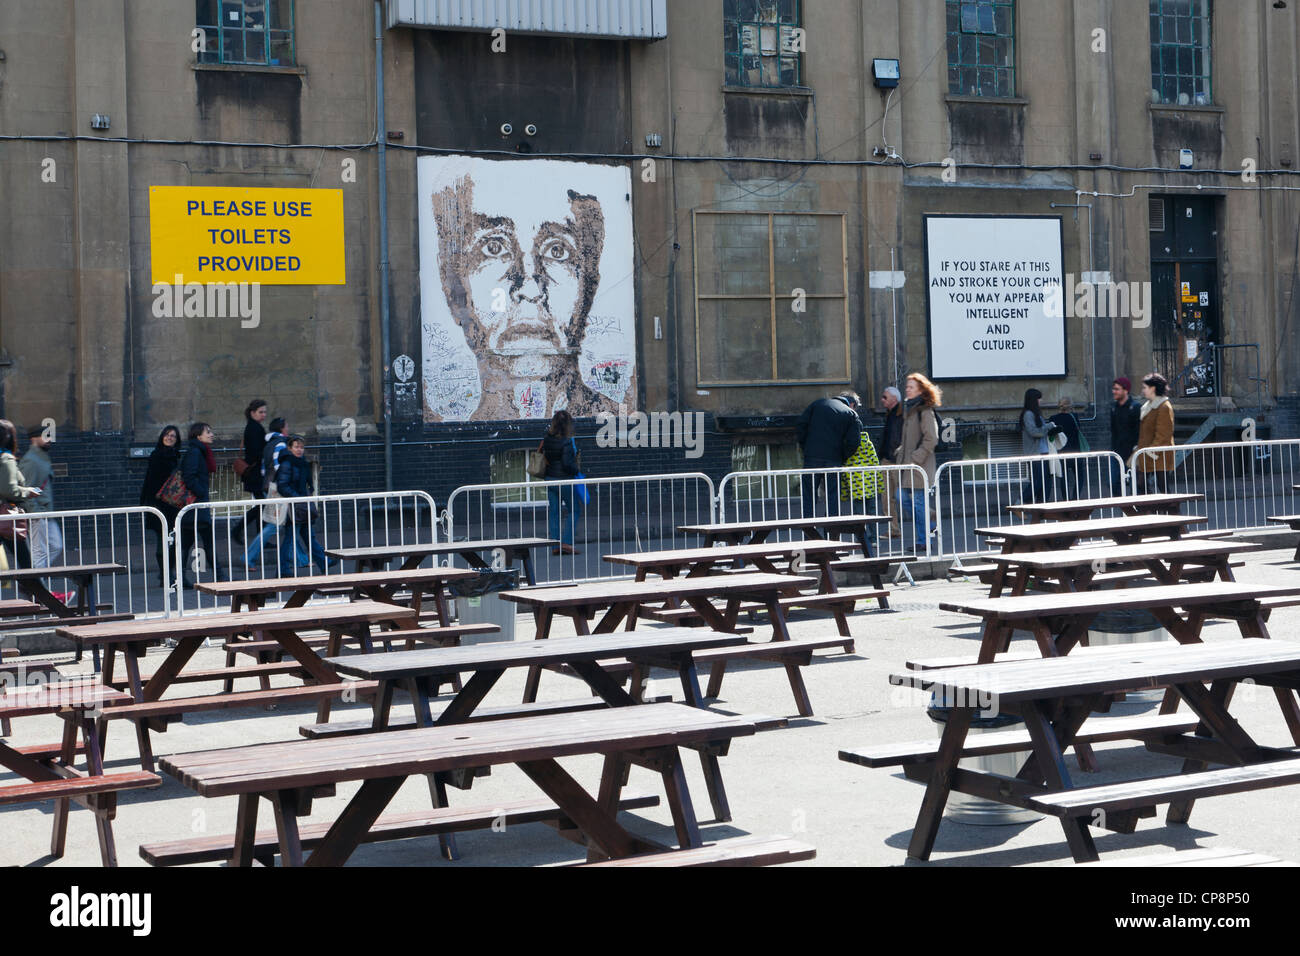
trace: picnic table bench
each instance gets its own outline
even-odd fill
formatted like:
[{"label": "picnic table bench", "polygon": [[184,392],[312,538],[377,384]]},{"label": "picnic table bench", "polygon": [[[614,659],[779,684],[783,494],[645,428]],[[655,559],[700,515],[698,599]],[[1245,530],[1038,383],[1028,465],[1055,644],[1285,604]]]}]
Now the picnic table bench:
[{"label": "picnic table bench", "polygon": [[[64,854],[70,801],[89,808],[95,816],[102,865],[117,866],[112,824],[116,811],[116,795],[122,791],[160,786],[161,779],[153,773],[137,772],[105,773],[94,718],[103,709],[130,702],[130,697],[91,678],[50,681],[9,690],[0,684],[0,715],[6,722],[24,716],[58,714],[65,722],[60,743],[15,747],[0,739],[0,765],[29,782],[0,785],[0,805],[56,800],[50,855],[57,858]],[[74,766],[77,753],[86,755],[85,771]]]},{"label": "picnic table bench", "polygon": [[[425,558],[448,554],[457,554],[468,563],[472,569],[490,570],[504,563],[521,562],[529,585],[536,585],[532,553],[533,549],[556,546],[560,543],[552,538],[523,538],[484,539],[396,545],[375,545],[360,547],[329,549],[326,553],[331,557],[355,561],[359,571],[367,569],[380,570],[395,558],[402,559],[401,570],[409,570],[418,566]],[[498,554],[503,560],[492,560]]]},{"label": "picnic table bench", "polygon": [[[811,541],[721,546],[605,555],[605,561],[629,565],[635,569],[635,580],[644,581],[651,572],[667,579],[674,579],[684,572],[687,578],[720,573],[719,565],[731,564],[738,568],[747,562],[763,573],[807,574],[814,569],[820,572],[820,584],[815,592],[798,594],[781,599],[784,607],[826,607],[833,613],[841,635],[850,636],[845,614],[851,612],[857,600],[877,600],[881,608],[888,608],[888,595],[883,586],[882,574],[893,561],[886,558],[865,558],[867,572],[873,576],[874,588],[839,590],[834,578],[834,560],[852,552],[852,546],[838,541]],[[654,616],[671,620],[691,614],[673,615],[655,611]],[[777,564],[778,560],[785,563],[784,572]]]},{"label": "picnic table bench", "polygon": [[1195,501],[1204,500],[1205,495],[1197,493],[1160,493],[1037,503],[1008,504],[1007,510],[1029,518],[1032,523],[1047,521],[1070,521],[1087,519],[1096,511],[1106,509],[1117,510],[1128,516],[1160,514],[1178,514],[1182,505]]},{"label": "picnic table bench", "polygon": [[[614,707],[636,705],[643,699],[642,685],[634,681],[630,692],[601,667],[600,661],[624,657],[644,667],[655,665],[678,672],[687,704],[703,707],[692,652],[744,643],[744,637],[690,628],[677,628],[525,642],[362,655],[326,659],[339,672],[377,683],[370,729],[379,732],[389,728],[394,689],[401,685],[412,699],[416,727],[468,722],[506,669],[564,664],[588,685],[600,702]],[[724,750],[701,750],[702,769],[717,819],[730,820],[730,811],[716,757],[726,754]],[[441,677],[468,671],[473,675],[456,697],[435,716],[429,704]],[[430,780],[435,806],[446,806],[445,781]],[[566,705],[565,710],[589,709],[586,700]],[[493,720],[513,715],[508,710],[493,715]]]},{"label": "picnic table bench", "polygon": [[1153,578],[1163,584],[1176,584],[1185,578],[1211,580],[1216,576],[1225,581],[1234,581],[1231,558],[1235,554],[1258,550],[1263,546],[1251,542],[1192,539],[1073,549],[990,555],[988,561],[1004,570],[1004,575],[993,582],[990,597],[997,598],[1009,575],[1011,596],[1024,594],[1031,579],[1050,581],[1061,591],[1093,591],[1099,583],[1123,584]]},{"label": "picnic table bench", "polygon": [[[323,628],[331,634],[327,653],[336,655],[344,635],[350,633],[369,649],[369,626],[387,621],[414,624],[414,610],[375,601],[357,601],[345,604],[125,622],[59,628],[56,633],[107,648],[103,682],[112,685],[117,650],[122,651],[126,673],[125,687],[134,702],[108,711],[100,721],[101,747],[107,731],[106,719],[131,719],[136,725],[142,769],[153,771],[153,757],[148,730],[165,730],[167,721],[189,712],[297,700],[317,701],[319,721],[327,719],[332,696],[369,693],[374,686],[344,682],[296,633],[304,629]],[[164,693],[175,683],[217,681],[231,676],[231,668],[185,673],[183,669],[206,639],[250,632],[275,640],[295,659],[296,664],[315,685],[162,700]],[[149,644],[165,636],[177,642],[152,675],[143,678],[138,665]],[[233,669],[254,674],[266,672],[269,664]],[[275,671],[283,674],[287,668],[277,663]]]},{"label": "picnic table bench", "polygon": [[872,557],[867,531],[868,526],[889,523],[890,515],[868,515],[849,514],[844,515],[804,518],[745,520],[694,525],[679,526],[677,531],[702,535],[706,546],[719,542],[734,545],[764,543],[773,532],[790,531],[801,531],[806,538],[813,540],[829,539],[833,535],[852,534],[860,546],[864,556]]},{"label": "picnic table bench", "polygon": [[[554,614],[572,616],[578,634],[613,632],[626,620],[631,631],[640,605],[677,599],[688,603],[715,631],[734,632],[741,601],[752,600],[767,608],[773,629],[771,642],[752,643],[698,652],[695,662],[712,664],[706,697],[718,696],[727,661],[746,657],[784,664],[800,716],[811,716],[812,708],[799,668],[810,663],[813,650],[837,646],[852,654],[855,645],[851,637],[791,640],[785,621],[781,595],[816,583],[814,578],[780,574],[746,573],[668,580],[623,581],[615,580],[572,586],[501,592],[501,597],[531,607],[536,620],[536,639],[547,639]],[[524,702],[535,701],[542,668],[532,667],[526,682]],[[601,610],[605,613],[592,631],[588,631],[588,621]],[[727,607],[720,611],[709,598],[725,599]]]},{"label": "picnic table bench", "polygon": [[[368,835],[407,776],[513,763],[549,797],[589,848],[589,859],[624,857],[665,848],[630,834],[616,819],[627,762],[647,767],[661,776],[680,848],[700,847],[702,843],[678,748],[754,734],[752,722],[677,704],[658,704],[377,733],[337,738],[276,743],[172,756],[161,761],[164,770],[204,797],[239,796],[236,833],[230,840],[232,865],[251,865],[257,845],[256,817],[260,797],[266,797],[274,809],[280,855],[283,865],[335,866],[344,864]],[[362,785],[305,861],[298,818],[304,811],[302,795],[308,788],[362,780]],[[593,797],[556,760],[583,754],[605,757],[598,793]]]},{"label": "picnic table bench", "polygon": [[[1169,804],[1168,824],[1186,823],[1197,798],[1300,783],[1300,750],[1261,746],[1250,738],[1228,711],[1233,685],[1246,679],[1281,690],[1300,687],[1300,648],[1285,642],[1249,641],[1191,645],[1153,643],[1127,646],[1126,653],[1048,658],[891,674],[890,683],[928,691],[953,706],[937,748],[922,740],[913,751],[907,744],[842,751],[840,759],[870,767],[900,766],[907,777],[927,784],[907,855],[925,861],[931,854],[949,792],[953,790],[1058,817],[1076,863],[1099,859],[1089,825],[1129,834],[1141,818],[1154,815],[1156,805]],[[1114,694],[1167,685],[1188,702],[1198,721],[1190,734],[1172,720],[1166,728],[1139,725],[1129,728],[1153,752],[1184,757],[1180,774],[1081,788],[1074,787],[1061,754],[1094,722],[1089,716]],[[1003,712],[1018,713],[1024,720],[1032,754],[1014,779],[958,768],[960,758],[983,752],[993,734],[968,741],[969,724],[984,701],[992,699]]]},{"label": "picnic table bench", "polygon": [[[1300,515],[1280,515],[1278,516],[1269,516],[1268,519],[1271,522],[1288,525],[1291,530],[1296,531],[1300,531]],[[1300,544],[1298,544],[1293,560],[1300,561]]]},{"label": "picnic table bench", "polygon": [[[1032,632],[1042,657],[1062,656],[1086,637],[1089,625],[1102,610],[1148,610],[1179,644],[1196,644],[1207,619],[1229,619],[1236,623],[1243,638],[1268,638],[1266,600],[1293,600],[1300,592],[1300,586],[1274,586],[1219,581],[1195,584],[1165,585],[1105,592],[1102,602],[1097,592],[1076,592],[943,602],[940,609],[981,617],[983,624],[977,663],[992,663],[996,654],[1007,651],[1015,628]],[[1300,745],[1300,710],[1292,693],[1278,686],[1274,690],[1293,739]],[[1178,703],[1172,693],[1162,706],[1162,712],[1170,712]]]}]

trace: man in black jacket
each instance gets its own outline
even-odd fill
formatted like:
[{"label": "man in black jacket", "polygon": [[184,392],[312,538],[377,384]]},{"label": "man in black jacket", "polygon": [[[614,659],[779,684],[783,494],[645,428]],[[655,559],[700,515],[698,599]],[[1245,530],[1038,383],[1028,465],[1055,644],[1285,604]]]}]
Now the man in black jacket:
[{"label": "man in black jacket", "polygon": [[1128,468],[1129,459],[1138,444],[1141,420],[1141,403],[1130,395],[1131,383],[1127,377],[1122,376],[1115,379],[1112,386],[1113,405],[1110,419],[1111,447],[1124,463],[1121,469],[1111,462],[1111,490],[1114,495],[1122,494],[1121,472]]},{"label": "man in black jacket", "polygon": [[[808,406],[799,418],[797,425],[797,438],[803,453],[803,468],[808,469],[839,469],[857,449],[860,442],[862,427],[856,411],[860,404],[858,394],[846,392],[832,398],[819,399]],[[837,474],[803,476],[801,481],[803,517],[816,516],[816,497],[820,485],[825,482],[826,506],[823,515],[838,515],[840,494]]]}]

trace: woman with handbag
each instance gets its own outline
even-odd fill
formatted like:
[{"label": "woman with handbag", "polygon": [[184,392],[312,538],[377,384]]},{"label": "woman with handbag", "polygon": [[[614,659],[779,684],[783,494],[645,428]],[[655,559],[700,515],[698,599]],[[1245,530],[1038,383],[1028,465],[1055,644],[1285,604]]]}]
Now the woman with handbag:
[{"label": "woman with handbag", "polygon": [[[263,424],[268,414],[267,402],[254,398],[245,409],[246,424],[243,439],[243,456],[235,461],[233,467],[245,490],[258,500],[266,498],[263,476],[261,472],[261,463],[266,440],[266,431]],[[241,521],[233,530],[233,536],[240,541],[246,540],[249,523],[257,525],[262,508],[250,508],[244,515]]]},{"label": "woman with handbag", "polygon": [[[209,500],[211,475],[216,472],[215,457],[210,446],[215,438],[208,423],[196,422],[190,428],[188,441],[181,460],[180,473],[187,489],[195,502],[205,502]],[[196,509],[181,520],[182,559],[188,559],[189,549],[198,539],[206,550],[191,564],[183,568],[185,586],[193,588],[194,582],[187,572],[192,568],[201,572],[211,566],[215,577],[217,566],[211,515],[208,509]]]},{"label": "woman with handbag", "polygon": [[[1048,499],[1050,464],[1046,457],[1050,454],[1049,443],[1061,429],[1042,415],[1040,403],[1043,394],[1038,389],[1030,388],[1025,393],[1019,425],[1022,442],[1022,456],[1044,456],[1043,460],[1029,463],[1029,479],[1022,483],[1022,503],[1042,503]],[[1054,479],[1050,485],[1054,490]]]},{"label": "woman with handbag", "polygon": [[[0,513],[22,513],[21,503],[39,493],[39,489],[25,485],[18,466],[16,432],[15,426],[8,420],[0,419]],[[31,556],[26,540],[27,527],[25,522],[5,520],[0,522],[0,539],[7,539],[14,551],[15,560],[11,567],[32,567]]]},{"label": "woman with handbag", "polygon": [[[560,410],[555,413],[539,447],[546,459],[545,479],[549,482],[569,480],[582,477],[579,467],[572,416],[566,411]],[[560,546],[552,550],[552,554],[574,555],[580,553],[573,545],[576,526],[585,502],[577,492],[577,485],[548,488],[548,530],[550,538],[560,540]],[[561,506],[567,506],[569,520],[561,522]]]},{"label": "woman with handbag", "polygon": [[179,428],[169,424],[162,431],[150,456],[140,495],[140,505],[157,509],[164,516],[165,526],[161,528],[148,528],[155,533],[155,556],[158,568],[160,586],[166,588],[168,584],[163,575],[163,548],[168,529],[174,526],[178,511],[176,507],[162,500],[158,496],[163,486],[179,465],[181,442]]}]

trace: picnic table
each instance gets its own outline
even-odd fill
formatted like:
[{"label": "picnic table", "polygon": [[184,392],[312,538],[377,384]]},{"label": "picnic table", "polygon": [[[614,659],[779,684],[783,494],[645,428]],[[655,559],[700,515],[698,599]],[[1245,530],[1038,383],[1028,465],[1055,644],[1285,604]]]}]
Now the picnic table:
[{"label": "picnic table", "polygon": [[[1269,516],[1268,520],[1275,523],[1286,524],[1294,531],[1300,531],[1300,514],[1295,515],[1289,515]],[[1293,560],[1300,561],[1300,544],[1298,544]],[[1296,486],[1299,491],[1300,486]]]},{"label": "picnic table", "polygon": [[[117,866],[116,850],[112,828],[118,791],[160,786],[161,780],[154,773],[130,772],[106,774],[94,718],[101,709],[131,702],[130,695],[105,686],[95,678],[63,679],[56,679],[11,689],[0,683],[0,718],[7,722],[18,717],[57,714],[66,721],[60,743],[15,747],[0,739],[0,765],[25,779],[29,783],[0,785],[0,805],[56,800],[50,855],[56,858],[64,855],[70,801],[89,808],[95,817],[102,865]],[[78,770],[74,765],[79,749],[85,753],[86,770]]]},{"label": "picnic table", "polygon": [[[110,710],[104,717],[131,719],[136,725],[142,768],[152,772],[154,763],[148,730],[166,730],[166,720],[195,711],[299,699],[318,700],[318,720],[327,719],[331,698],[345,691],[355,693],[372,688],[350,685],[345,689],[341,678],[297,633],[309,629],[324,629],[331,635],[326,654],[337,655],[344,633],[351,634],[369,651],[369,626],[390,621],[414,625],[417,613],[409,608],[373,601],[357,601],[345,604],[149,620],[138,620],[56,628],[57,634],[107,649],[103,682],[113,686],[116,651],[122,650],[127,679],[121,681],[134,703]],[[185,666],[206,639],[251,632],[278,642],[295,660],[230,669],[184,672]],[[234,670],[246,675],[305,673],[316,685],[162,700],[164,693],[174,684],[226,680]],[[151,676],[142,677],[138,666],[149,645],[166,637],[177,642]],[[107,728],[101,717],[101,747]]]},{"label": "picnic table", "polygon": [[1182,505],[1193,501],[1204,500],[1205,495],[1197,493],[1161,493],[1038,503],[1029,503],[1008,505],[1006,510],[1028,517],[1032,523],[1047,521],[1070,521],[1087,519],[1096,511],[1106,509],[1117,510],[1128,516],[1156,514],[1178,514]]},{"label": "picnic table", "polygon": [[498,551],[506,563],[521,562],[529,585],[536,585],[532,554],[533,549],[559,545],[558,540],[532,537],[528,538],[489,539],[428,543],[403,544],[327,549],[327,555],[341,559],[355,561],[359,572],[367,569],[382,570],[391,560],[402,559],[401,570],[416,568],[425,558],[447,554],[457,554],[475,570],[491,570],[502,565],[503,561],[493,559]]},{"label": "picnic table", "polygon": [[[872,576],[874,587],[865,593],[854,591],[840,592],[834,578],[835,559],[852,552],[854,546],[842,542],[814,540],[703,547],[605,555],[605,561],[635,568],[635,580],[644,581],[651,572],[671,580],[684,572],[686,577],[706,576],[721,571],[719,565],[730,564],[738,568],[748,563],[764,573],[804,574],[815,567],[820,573],[820,583],[815,594],[783,599],[787,606],[830,606],[841,634],[848,637],[849,632],[845,616],[846,606],[850,611],[856,599],[875,598],[882,608],[888,608],[888,599],[881,576],[893,560],[885,558],[866,559],[870,566],[866,570]],[[786,563],[784,572],[777,565],[777,560]],[[823,595],[840,595],[838,600]]]},{"label": "picnic table", "polygon": [[[744,644],[744,637],[690,628],[670,628],[586,637],[358,655],[325,659],[337,672],[377,682],[370,730],[381,731],[390,728],[393,693],[398,685],[407,691],[414,706],[414,725],[419,727],[466,722],[481,714],[488,719],[519,715],[521,711],[590,709],[593,699],[534,707],[482,710],[479,705],[508,668],[564,665],[584,681],[596,696],[594,703],[618,707],[638,704],[643,698],[643,683],[634,679],[630,692],[599,663],[603,660],[625,658],[642,667],[659,666],[678,672],[687,704],[703,706],[692,652]],[[701,750],[701,759],[706,782],[717,820],[730,820],[730,813],[715,750]],[[473,675],[458,694],[435,716],[429,702],[445,678],[468,671]],[[430,780],[435,806],[446,806],[445,782]]]},{"label": "picnic table", "polygon": [[[1230,558],[1235,554],[1259,550],[1263,545],[1248,542],[1207,539],[1187,539],[1101,547],[990,555],[988,560],[1004,569],[1010,580],[1010,595],[1023,595],[1031,579],[1055,581],[1060,591],[1085,591],[1106,580],[1122,584],[1149,576],[1164,584],[1177,584],[1187,575],[1212,578],[1217,575],[1223,581],[1234,581]],[[1000,597],[1004,577],[994,584],[990,597]]]},{"label": "picnic table", "polygon": [[[1246,679],[1282,691],[1300,687],[1300,646],[1254,640],[1196,645],[1142,644],[1104,655],[1028,660],[892,674],[890,684],[927,690],[952,707],[941,739],[842,751],[839,759],[871,767],[900,767],[908,778],[927,784],[908,850],[909,857],[925,861],[931,854],[949,792],[956,791],[1059,817],[1071,855],[1077,863],[1099,858],[1089,825],[1130,834],[1141,817],[1153,816],[1157,805],[1169,804],[1168,823],[1187,823],[1195,799],[1300,782],[1300,760],[1294,750],[1259,746],[1227,711],[1235,684]],[[1151,752],[1184,757],[1182,773],[1077,789],[1061,756],[1065,749],[1084,739],[1141,739]],[[1167,685],[1195,711],[1194,728],[1150,725],[1094,735],[1091,715],[1115,694]],[[957,767],[963,757],[1028,749],[1032,754],[1014,780]],[[1020,714],[1027,729],[968,738],[972,718],[991,699],[1003,711]]]},{"label": "picnic table", "polygon": [[790,519],[768,519],[679,526],[677,531],[702,535],[707,546],[719,542],[734,545],[763,543],[773,532],[800,530],[806,538],[817,540],[829,539],[832,535],[851,533],[858,542],[865,557],[872,557],[867,535],[867,527],[888,523],[890,515],[870,515],[850,514],[845,515]]},{"label": "picnic table", "polygon": [[[58,619],[78,618],[88,622],[99,620],[119,620],[133,616],[128,614],[116,614],[100,615],[96,592],[96,580],[99,575],[124,573],[127,569],[123,565],[108,562],[38,568],[16,568],[0,572],[0,585],[11,581],[23,592]],[[43,579],[61,577],[75,582],[76,604],[72,607],[52,593]],[[97,673],[101,667],[97,649],[94,653],[94,668]],[[82,660],[83,649],[79,643],[76,650],[76,661]]]},{"label": "picnic table", "polygon": [[[266,797],[275,810],[278,845],[284,865],[337,866],[346,862],[380,819],[381,814],[407,777],[513,763],[552,800],[586,839],[590,858],[620,858],[664,848],[627,832],[616,818],[626,765],[644,765],[661,775],[679,844],[683,849],[703,845],[678,750],[755,733],[753,722],[688,706],[669,703],[421,728],[332,739],[303,740],[172,756],[161,761],[164,770],[204,797],[238,795],[237,832],[232,841],[231,865],[251,866],[258,839],[256,824],[259,797]],[[318,840],[313,836],[314,851],[304,860],[298,816],[310,811],[310,788],[354,781],[363,782],[338,819]],[[586,754],[604,757],[598,792],[592,796],[556,760]]]},{"label": "picnic table", "polygon": [[[810,663],[812,650],[829,646],[842,646],[850,654],[854,647],[852,638],[792,641],[787,629],[781,599],[783,593],[806,588],[817,582],[811,577],[780,574],[746,573],[731,575],[642,581],[611,580],[566,587],[554,587],[502,592],[500,597],[531,607],[536,621],[535,639],[546,639],[556,613],[572,617],[578,635],[610,633],[626,621],[628,631],[635,626],[637,611],[643,604],[666,602],[674,599],[684,601],[715,631],[734,632],[740,603],[749,599],[767,608],[774,635],[770,642],[703,652],[696,659],[708,659],[713,665],[706,696],[717,696],[727,660],[746,656],[783,662],[801,716],[813,713],[799,667]],[[540,667],[532,667],[525,684],[524,703],[535,701],[540,679]],[[592,631],[588,627],[588,620],[603,610],[603,616]],[[720,611],[709,599],[721,597],[727,604]]]},{"label": "picnic table", "polygon": [[[1014,629],[1030,630],[1043,657],[1063,656],[1083,640],[1093,619],[1104,610],[1147,610],[1181,644],[1199,644],[1204,623],[1211,618],[1234,620],[1243,638],[1268,638],[1268,601],[1288,602],[1300,593],[1300,586],[1276,586],[1217,581],[1204,583],[1164,585],[1106,592],[1102,601],[1096,592],[1075,592],[942,602],[940,609],[980,617],[983,622],[977,664],[992,663],[998,653],[1007,651]],[[1278,688],[1276,692],[1293,739],[1300,745],[1300,709],[1291,693]],[[1167,698],[1161,712],[1169,712],[1176,703],[1175,698]]]}]

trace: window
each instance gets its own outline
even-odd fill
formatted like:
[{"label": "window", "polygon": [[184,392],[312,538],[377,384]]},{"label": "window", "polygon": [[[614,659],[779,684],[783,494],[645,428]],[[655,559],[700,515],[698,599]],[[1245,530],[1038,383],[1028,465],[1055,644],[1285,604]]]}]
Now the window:
[{"label": "window", "polygon": [[803,41],[801,25],[802,0],[724,0],[724,47],[727,85],[763,88],[800,87],[802,80],[802,57]]},{"label": "window", "polygon": [[1150,22],[1152,85],[1151,97],[1153,103],[1183,105],[1210,105],[1212,101],[1211,78],[1211,0],[1150,0]]},{"label": "window", "polygon": [[521,488],[500,488],[492,490],[492,505],[522,505],[547,501],[546,488],[544,480],[533,478],[527,471],[527,460],[530,449],[512,449],[490,456],[490,483],[495,485],[525,483],[538,485],[537,487]]},{"label": "window", "polygon": [[1015,0],[978,0],[974,2],[946,1],[947,24],[948,82],[950,94],[993,97],[1011,97],[1015,95],[1015,53],[1014,44]]},{"label": "window", "polygon": [[295,66],[293,0],[196,0],[196,27],[203,31],[199,63],[244,64],[271,66]]},{"label": "window", "polygon": [[[797,470],[803,468],[801,451],[797,444],[754,444],[738,441],[732,448],[732,472],[748,473]],[[801,492],[800,477],[785,475],[767,476],[748,474],[744,477],[733,479],[731,486],[731,498],[739,509],[743,503],[761,500],[800,498]]]},{"label": "window", "polygon": [[845,216],[839,213],[791,213],[696,211],[693,217],[695,266],[697,378],[699,386],[774,384],[847,384],[849,380],[849,340]]}]

